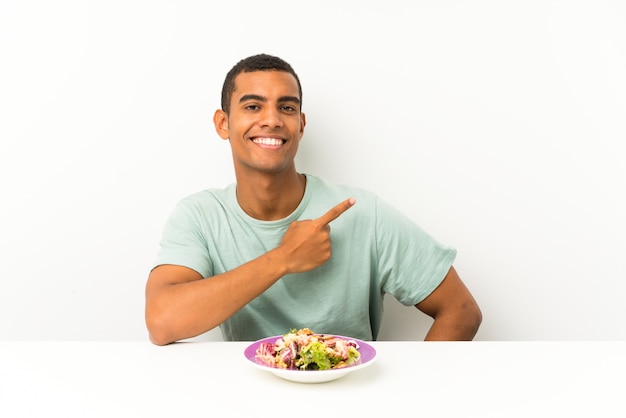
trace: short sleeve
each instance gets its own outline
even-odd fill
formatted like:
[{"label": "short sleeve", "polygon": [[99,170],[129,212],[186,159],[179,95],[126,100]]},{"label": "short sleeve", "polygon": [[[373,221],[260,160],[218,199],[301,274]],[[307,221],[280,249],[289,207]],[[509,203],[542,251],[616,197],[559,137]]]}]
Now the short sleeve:
[{"label": "short sleeve", "polygon": [[391,294],[404,305],[410,306],[419,303],[434,291],[444,279],[452,265],[456,256],[456,250],[441,244],[410,219],[380,199],[377,199],[376,210],[376,236],[377,244],[379,277],[383,292]]},{"label": "short sleeve", "polygon": [[170,264],[184,266],[192,269],[196,271],[206,278],[212,275],[212,266],[207,245],[207,241],[202,231],[202,224],[199,209],[183,199],[175,208],[167,220],[165,225],[160,243],[160,247],[155,266],[166,264]]}]

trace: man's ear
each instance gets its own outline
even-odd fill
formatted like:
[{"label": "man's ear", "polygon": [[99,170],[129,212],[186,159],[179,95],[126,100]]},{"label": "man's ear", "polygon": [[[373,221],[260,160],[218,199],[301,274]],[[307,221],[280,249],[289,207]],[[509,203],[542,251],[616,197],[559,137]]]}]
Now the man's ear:
[{"label": "man's ear", "polygon": [[214,125],[217,133],[223,140],[229,139],[230,135],[229,133],[229,129],[228,116],[225,111],[219,109],[215,111],[213,119]]},{"label": "man's ear", "polygon": [[300,130],[301,136],[304,132],[304,131],[306,124],[306,117],[304,113],[301,113],[301,125]]}]

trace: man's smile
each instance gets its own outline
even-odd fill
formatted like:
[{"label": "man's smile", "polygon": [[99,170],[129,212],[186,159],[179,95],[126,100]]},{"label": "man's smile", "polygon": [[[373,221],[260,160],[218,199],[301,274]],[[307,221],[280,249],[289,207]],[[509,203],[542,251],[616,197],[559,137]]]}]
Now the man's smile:
[{"label": "man's smile", "polygon": [[278,138],[268,137],[254,137],[250,139],[256,144],[262,145],[265,146],[277,147],[283,145],[286,141],[282,139]]}]

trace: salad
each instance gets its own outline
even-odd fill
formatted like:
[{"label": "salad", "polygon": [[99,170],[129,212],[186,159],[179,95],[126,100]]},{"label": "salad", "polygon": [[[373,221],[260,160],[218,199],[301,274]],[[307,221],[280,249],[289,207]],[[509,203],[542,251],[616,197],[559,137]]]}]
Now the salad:
[{"label": "salad", "polygon": [[297,329],[293,329],[279,338],[273,343],[269,342],[261,343],[256,352],[256,358],[273,367],[285,369],[304,370],[326,370],[343,368],[357,363],[361,360],[356,341],[335,336],[320,334],[316,334],[308,328]]}]

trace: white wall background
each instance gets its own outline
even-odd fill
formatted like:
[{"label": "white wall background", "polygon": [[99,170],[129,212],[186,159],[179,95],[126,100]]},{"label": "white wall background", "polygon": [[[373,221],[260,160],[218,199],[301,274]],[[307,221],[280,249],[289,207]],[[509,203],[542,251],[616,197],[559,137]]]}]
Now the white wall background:
[{"label": "white wall background", "polygon": [[[477,340],[622,340],[626,338],[626,274],[623,264],[626,247],[626,167],[626,4],[622,1],[404,1],[142,1],[0,1],[0,339],[107,340],[146,340],[143,316],[145,279],[154,259],[165,219],[178,199],[203,188],[224,186],[234,180],[228,144],[217,137],[211,122],[225,74],[238,59],[261,51],[278,55],[291,62],[302,79],[308,124],[298,160],[299,170],[370,189],[402,210],[438,239],[459,249],[456,267],[480,303],[485,318]],[[382,339],[421,339],[430,322],[418,312],[388,299]]]}]

